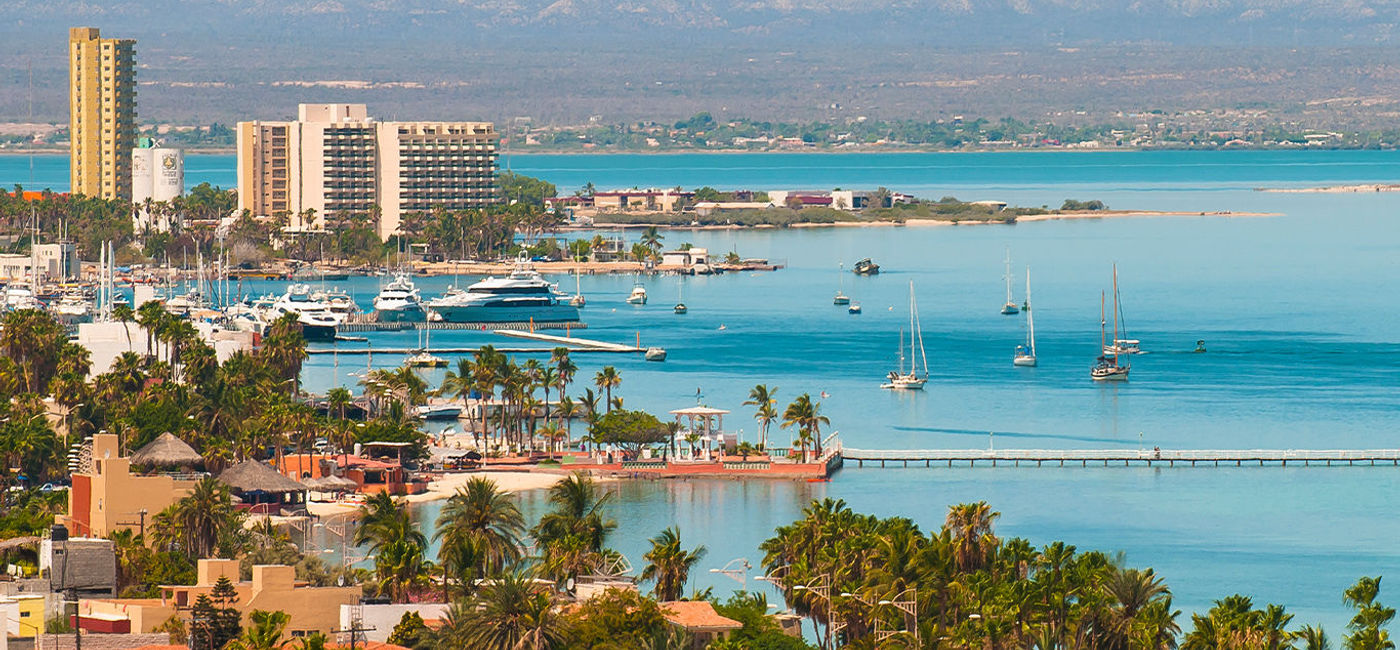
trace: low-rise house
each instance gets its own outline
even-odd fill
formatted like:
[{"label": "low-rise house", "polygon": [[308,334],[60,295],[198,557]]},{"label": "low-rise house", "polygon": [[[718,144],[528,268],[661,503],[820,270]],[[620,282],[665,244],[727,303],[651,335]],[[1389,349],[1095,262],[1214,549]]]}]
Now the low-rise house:
[{"label": "low-rise house", "polygon": [[79,601],[78,623],[85,629],[112,625],[114,621],[123,621],[131,633],[149,633],[173,616],[186,617],[200,595],[208,595],[222,576],[233,582],[238,597],[233,606],[242,615],[246,626],[253,610],[280,611],[289,614],[286,636],[300,636],[318,632],[330,634],[339,628],[341,606],[358,603],[362,589],[357,586],[335,587],[312,587],[296,579],[294,567],[282,565],[258,565],[253,567],[251,581],[239,581],[239,561],[223,559],[203,559],[198,562],[196,585],[162,585],[160,598],[138,599],[83,599]]},{"label": "low-rise house", "polygon": [[703,265],[709,265],[708,250],[704,248],[693,247],[688,249],[667,251],[662,254],[661,266],[665,267],[669,266],[687,268]]},{"label": "low-rise house", "polygon": [[348,630],[354,628],[365,629],[361,638],[373,642],[386,642],[396,626],[407,612],[417,613],[426,623],[430,621],[440,621],[446,618],[450,605],[445,603],[418,603],[386,604],[342,605],[340,609],[340,629]]},{"label": "low-rise house", "polygon": [[120,456],[118,435],[100,433],[93,436],[90,446],[85,450],[78,470],[73,475],[68,497],[68,514],[57,519],[74,536],[105,537],[117,530],[136,530],[151,517],[189,494],[203,473],[163,470],[157,465],[133,471],[131,458]]},{"label": "low-rise house", "polygon": [[719,615],[709,601],[667,601],[659,604],[668,623],[687,632],[691,638],[691,649],[701,650],[714,642],[726,639],[735,631],[743,628],[743,624],[738,621]]},{"label": "low-rise house", "polygon": [[304,513],[307,487],[298,481],[287,478],[267,464],[257,461],[249,460],[224,470],[219,476],[219,480],[228,485],[241,502],[238,506],[254,514],[293,514]]},{"label": "low-rise house", "polygon": [[599,210],[608,211],[653,212],[678,212],[694,197],[694,192],[656,189],[643,190],[624,190],[597,192],[593,195],[593,206]]},{"label": "low-rise house", "polygon": [[730,211],[761,210],[774,207],[773,202],[747,201],[728,201],[724,202],[710,201],[702,201],[695,204],[693,208],[697,216],[708,217],[719,212]]}]

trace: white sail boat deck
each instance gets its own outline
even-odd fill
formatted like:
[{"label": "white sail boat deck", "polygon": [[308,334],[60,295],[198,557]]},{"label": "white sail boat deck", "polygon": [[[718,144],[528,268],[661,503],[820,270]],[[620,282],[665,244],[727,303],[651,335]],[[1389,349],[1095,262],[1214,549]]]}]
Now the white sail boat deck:
[{"label": "white sail boat deck", "polygon": [[1012,285],[1011,262],[1009,247],[1006,254],[1004,279],[1006,288],[1006,300],[1000,312],[1005,315],[1014,315],[1020,313],[1020,308],[1013,299]]},{"label": "white sail boat deck", "polygon": [[1027,319],[1027,338],[1025,344],[1017,346],[1016,352],[1013,358],[1013,365],[1023,367],[1033,367],[1037,365],[1037,360],[1035,346],[1034,315],[1030,307],[1031,294],[1030,283],[1030,269],[1027,267],[1025,307]]},{"label": "white sail boat deck", "polygon": [[[908,390],[921,390],[927,381],[928,375],[927,358],[923,343],[920,320],[918,316],[913,284],[911,280],[910,285],[910,316],[908,366],[906,371],[905,362],[904,335],[901,329],[899,347],[899,363],[897,369],[887,374],[887,381],[881,387],[885,389]],[[922,373],[918,372],[921,364]]]},{"label": "white sail boat deck", "polygon": [[[1131,364],[1120,362],[1116,347],[1107,346],[1105,299],[1101,292],[1101,347],[1103,354],[1096,359],[1096,363],[1091,369],[1091,378],[1095,381],[1127,381]],[[1113,286],[1115,298],[1114,340],[1118,338],[1118,316],[1117,312],[1119,301],[1116,270],[1115,264]]]}]

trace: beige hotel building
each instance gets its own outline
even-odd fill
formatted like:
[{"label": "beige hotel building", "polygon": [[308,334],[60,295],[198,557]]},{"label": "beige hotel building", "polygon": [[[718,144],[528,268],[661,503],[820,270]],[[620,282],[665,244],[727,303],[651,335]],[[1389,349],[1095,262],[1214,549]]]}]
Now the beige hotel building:
[{"label": "beige hotel building", "polygon": [[105,199],[131,199],[131,152],[136,143],[136,110],[135,41],[131,39],[101,38],[98,28],[80,27],[70,29],[69,48],[70,70],[70,185],[72,193]]},{"label": "beige hotel building", "polygon": [[[239,207],[261,216],[288,213],[290,230],[317,230],[325,227],[327,215],[369,215],[374,205],[380,208],[379,236],[383,239],[396,232],[403,214],[417,211],[426,212],[439,206],[451,210],[486,207],[500,202],[495,177],[498,137],[491,122],[382,122],[369,117],[364,104],[299,104],[297,121],[245,121],[237,124],[237,174]],[[315,210],[310,220],[300,217],[308,210]]]}]

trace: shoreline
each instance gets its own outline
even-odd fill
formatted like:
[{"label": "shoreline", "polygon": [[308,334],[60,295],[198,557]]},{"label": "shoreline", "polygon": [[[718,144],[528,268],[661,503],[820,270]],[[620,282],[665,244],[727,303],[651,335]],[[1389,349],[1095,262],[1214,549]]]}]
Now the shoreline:
[{"label": "shoreline", "polygon": [[[411,505],[447,500],[462,486],[472,478],[484,476],[494,481],[500,491],[513,495],[529,491],[547,489],[566,478],[568,474],[554,474],[515,469],[492,469],[488,467],[481,470],[447,473],[430,482],[426,492],[400,497]],[[352,515],[360,508],[358,503],[338,502],[310,502],[306,504],[307,512],[318,517]]]},{"label": "shoreline", "polygon": [[[756,229],[872,227],[1013,225],[1017,223],[1060,220],[1165,217],[1283,217],[1283,213],[1221,210],[1211,211],[1109,210],[1093,211],[1073,211],[1017,216],[1009,222],[999,219],[949,219],[909,218],[902,221],[886,220],[859,220],[824,222],[795,222],[784,225],[768,224],[743,225],[739,224],[717,224],[695,225],[686,224],[597,222],[591,227],[576,230],[603,229],[627,230],[654,227],[660,230],[752,230]],[[1400,185],[1396,185],[1394,191],[1400,191]]]},{"label": "shoreline", "polygon": [[1256,192],[1299,194],[1322,193],[1369,193],[1392,192],[1400,191],[1400,184],[1380,183],[1370,184],[1340,185],[1302,188],[1255,188]]}]

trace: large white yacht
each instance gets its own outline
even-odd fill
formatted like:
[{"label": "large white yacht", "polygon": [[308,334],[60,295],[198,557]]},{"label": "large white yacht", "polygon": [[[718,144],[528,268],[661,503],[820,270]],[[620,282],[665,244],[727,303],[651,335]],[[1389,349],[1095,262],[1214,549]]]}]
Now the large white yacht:
[{"label": "large white yacht", "polygon": [[309,341],[330,341],[335,339],[338,325],[342,322],[342,317],[331,310],[327,304],[311,298],[309,286],[302,284],[290,284],[285,293],[276,299],[272,306],[272,313],[266,317],[269,322],[284,314],[291,313],[297,314],[298,320],[302,327],[303,336]]},{"label": "large white yacht", "polygon": [[560,292],[556,286],[547,281],[525,261],[520,261],[506,278],[489,277],[468,287],[465,291],[449,294],[426,303],[426,308],[445,322],[474,323],[545,322],[573,322],[579,320],[578,308],[570,304],[570,296]]},{"label": "large white yacht", "polygon": [[373,300],[374,313],[379,322],[421,322],[426,320],[426,312],[418,290],[406,274],[401,272],[396,274],[393,280],[386,285]]}]

